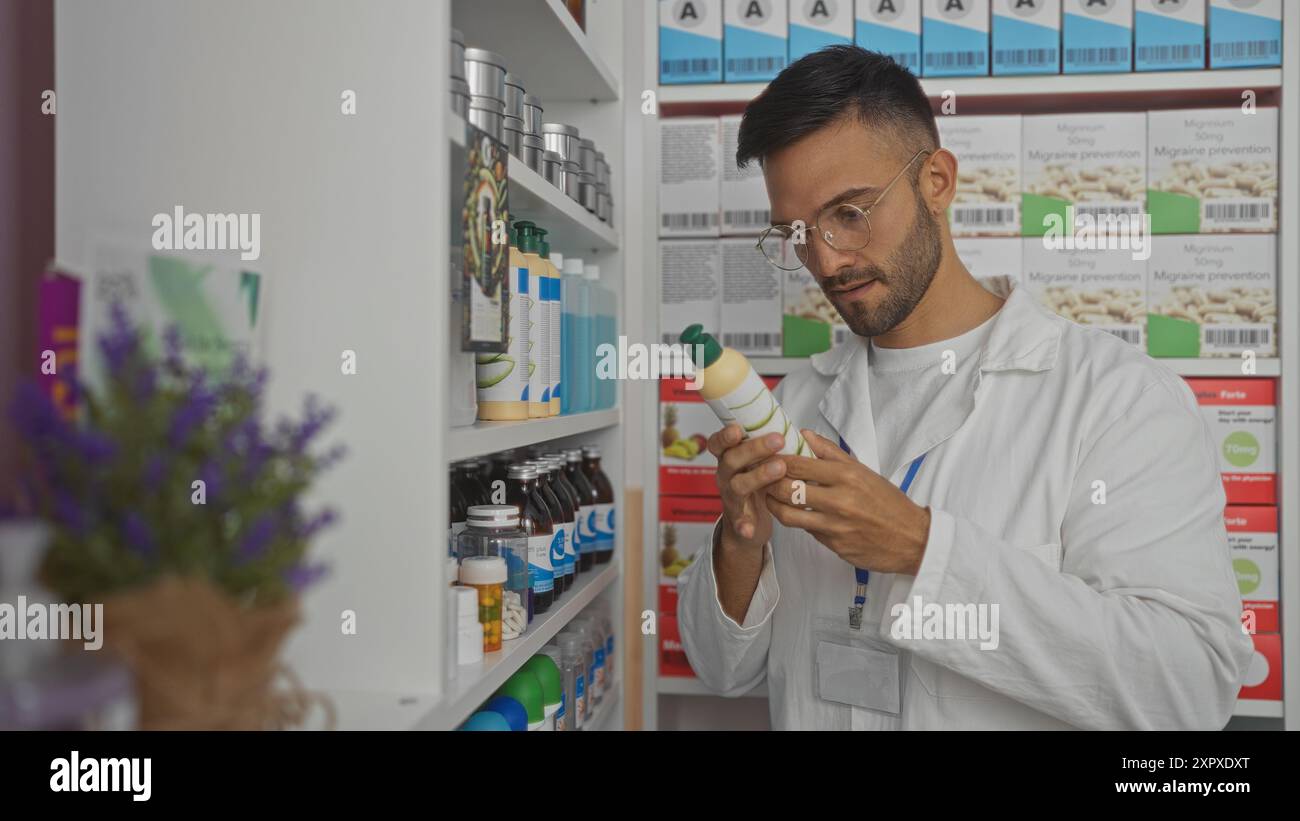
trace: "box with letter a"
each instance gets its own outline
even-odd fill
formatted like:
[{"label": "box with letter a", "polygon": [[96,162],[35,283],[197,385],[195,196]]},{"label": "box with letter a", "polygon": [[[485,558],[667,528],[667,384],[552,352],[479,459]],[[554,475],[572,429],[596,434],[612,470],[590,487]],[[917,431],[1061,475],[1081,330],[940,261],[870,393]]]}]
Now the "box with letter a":
[{"label": "box with letter a", "polygon": [[722,0],[659,0],[659,68],[661,84],[717,83],[722,81]]},{"label": "box with letter a", "polygon": [[852,44],[854,36],[853,3],[849,0],[789,0],[789,62],[793,62],[801,57],[831,45]]},{"label": "box with letter a", "polygon": [[787,0],[725,0],[723,45],[724,57],[724,79],[726,83],[747,82],[766,82],[772,80],[786,66],[788,25]]},{"label": "box with letter a", "polygon": [[860,47],[885,54],[918,76],[921,72],[921,0],[857,0],[855,20],[855,42]]},{"label": "box with letter a", "polygon": [[981,76],[989,74],[989,46],[990,0],[925,0],[923,7],[922,50],[922,74],[927,77],[948,76]]},{"label": "box with letter a", "polygon": [[1063,0],[1062,17],[1062,73],[1111,73],[1132,71],[1133,16],[1133,0]]}]

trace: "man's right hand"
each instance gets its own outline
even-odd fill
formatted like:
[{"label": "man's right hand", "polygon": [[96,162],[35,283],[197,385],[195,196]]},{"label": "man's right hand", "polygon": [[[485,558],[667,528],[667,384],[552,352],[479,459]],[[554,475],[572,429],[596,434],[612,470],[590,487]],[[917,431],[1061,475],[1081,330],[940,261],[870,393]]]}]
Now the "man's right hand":
[{"label": "man's right hand", "polygon": [[720,535],[724,552],[741,551],[757,552],[770,539],[772,531],[772,516],[764,500],[766,488],[785,476],[785,462],[776,457],[784,444],[783,436],[774,433],[755,439],[745,439],[740,425],[732,424],[708,437],[707,448],[718,460],[716,479],[723,506],[723,527]]}]

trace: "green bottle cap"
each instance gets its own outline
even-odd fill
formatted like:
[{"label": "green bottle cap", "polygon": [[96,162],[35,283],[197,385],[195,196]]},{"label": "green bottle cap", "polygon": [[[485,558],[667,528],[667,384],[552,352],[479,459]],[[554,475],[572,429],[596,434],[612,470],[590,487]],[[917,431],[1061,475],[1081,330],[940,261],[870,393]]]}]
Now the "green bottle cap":
[{"label": "green bottle cap", "polygon": [[537,253],[538,249],[538,242],[537,227],[534,222],[526,221],[518,221],[513,224],[518,238],[518,249],[524,253]]},{"label": "green bottle cap", "polygon": [[495,694],[507,696],[516,700],[524,707],[530,724],[540,723],[545,719],[544,709],[543,690],[536,674],[529,670],[520,670],[510,677]]},{"label": "green bottle cap", "polygon": [[531,671],[538,680],[542,689],[544,702],[547,707],[553,706],[558,707],[562,700],[563,686],[560,671],[552,658],[545,654],[539,653],[531,658],[522,666],[521,671]]},{"label": "green bottle cap", "polygon": [[549,258],[550,246],[546,238],[549,232],[545,229],[539,227],[535,229],[538,243],[538,254],[543,258]]},{"label": "green bottle cap", "polygon": [[701,324],[693,324],[685,329],[680,336],[681,343],[692,347],[687,351],[693,357],[694,352],[693,345],[703,345],[703,363],[706,368],[719,359],[723,351],[722,347],[713,336],[705,332]]}]

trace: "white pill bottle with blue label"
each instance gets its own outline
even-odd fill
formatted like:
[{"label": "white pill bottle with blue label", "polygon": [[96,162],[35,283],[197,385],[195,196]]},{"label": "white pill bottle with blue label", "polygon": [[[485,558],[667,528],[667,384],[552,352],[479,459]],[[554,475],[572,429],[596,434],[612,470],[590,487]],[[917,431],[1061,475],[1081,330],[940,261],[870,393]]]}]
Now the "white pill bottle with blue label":
[{"label": "white pill bottle with blue label", "polygon": [[761,437],[773,433],[781,434],[785,441],[780,453],[815,458],[811,450],[761,378],[746,358],[736,350],[722,347],[714,337],[704,331],[702,325],[694,324],[685,329],[680,338],[692,360],[704,368],[696,378],[700,384],[699,393],[724,426],[734,423],[741,427],[745,438]]}]

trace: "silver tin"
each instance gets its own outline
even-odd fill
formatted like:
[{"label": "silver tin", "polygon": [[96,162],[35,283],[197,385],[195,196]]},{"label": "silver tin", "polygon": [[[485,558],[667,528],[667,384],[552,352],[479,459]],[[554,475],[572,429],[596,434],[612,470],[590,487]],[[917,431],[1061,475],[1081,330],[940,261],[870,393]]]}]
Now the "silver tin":
[{"label": "silver tin", "polygon": [[504,128],[521,132],[522,133],[527,133],[522,120],[512,116],[507,109],[504,119]]},{"label": "silver tin", "polygon": [[466,78],[470,86],[472,96],[493,98],[505,103],[505,84],[506,68],[504,58],[490,51],[474,48],[466,48],[464,61]]},{"label": "silver tin", "polygon": [[543,110],[540,99],[531,94],[525,94],[523,98],[523,113],[524,129],[525,133],[540,136],[543,119]]},{"label": "silver tin", "polygon": [[488,98],[475,96],[471,97],[467,115],[470,123],[492,136],[499,141],[503,141],[504,137],[503,132],[504,120],[503,111],[504,103]]},{"label": "silver tin", "polygon": [[540,136],[524,133],[521,140],[522,144],[520,158],[529,168],[538,173],[542,173],[542,161],[545,150],[544,142]]},{"label": "silver tin", "polygon": [[577,163],[578,159],[579,131],[576,127],[561,123],[543,123],[541,133],[548,149],[557,152],[566,161]]},{"label": "silver tin", "polygon": [[597,190],[594,175],[586,172],[578,172],[579,201],[586,210],[594,214],[597,208]]},{"label": "silver tin", "polygon": [[596,156],[596,152],[594,142],[589,139],[579,139],[578,161],[582,172],[593,177],[593,182],[597,173]]},{"label": "silver tin", "polygon": [[463,35],[458,29],[451,29],[451,53],[450,74],[451,78],[465,79],[465,48]]},{"label": "silver tin", "polygon": [[551,184],[562,190],[563,181],[561,178],[563,160],[556,151],[546,150],[543,152],[542,165],[542,173],[545,180]]},{"label": "silver tin", "polygon": [[523,158],[523,133],[507,126],[503,130],[506,145],[509,153],[522,160]]},{"label": "silver tin", "polygon": [[450,81],[450,98],[452,111],[463,118],[467,118],[470,99],[468,83],[462,79],[452,77]]},{"label": "silver tin", "polygon": [[523,121],[524,113],[524,99],[526,95],[522,82],[514,75],[506,73],[504,83],[506,110],[506,115]]}]

